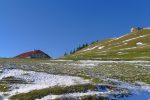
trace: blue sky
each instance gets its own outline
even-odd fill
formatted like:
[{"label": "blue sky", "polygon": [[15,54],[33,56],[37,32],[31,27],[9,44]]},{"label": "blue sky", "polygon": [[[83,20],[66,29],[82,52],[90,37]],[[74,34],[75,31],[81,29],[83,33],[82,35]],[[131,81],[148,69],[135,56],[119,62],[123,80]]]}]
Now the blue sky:
[{"label": "blue sky", "polygon": [[85,43],[89,43],[96,40],[101,40],[114,37],[120,36],[129,32],[131,27],[135,26],[148,27],[150,26],[150,5],[149,7],[150,1],[148,0],[0,0],[0,57],[12,57],[23,52],[29,51],[35,49],[40,49],[44,51],[53,57],[57,57],[62,56],[64,52],[68,52],[81,44]]}]

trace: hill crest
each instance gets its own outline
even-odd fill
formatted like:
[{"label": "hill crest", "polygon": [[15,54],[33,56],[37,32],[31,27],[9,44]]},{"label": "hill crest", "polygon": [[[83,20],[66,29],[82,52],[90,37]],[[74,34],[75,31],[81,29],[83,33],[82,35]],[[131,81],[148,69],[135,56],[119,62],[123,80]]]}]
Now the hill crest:
[{"label": "hill crest", "polygon": [[108,39],[107,40],[99,41],[95,43],[88,46],[89,47],[84,48],[73,54],[63,57],[63,59],[91,59],[108,60],[150,60],[150,28],[142,28],[138,27],[136,28],[132,28],[130,33],[127,34],[120,37]]}]

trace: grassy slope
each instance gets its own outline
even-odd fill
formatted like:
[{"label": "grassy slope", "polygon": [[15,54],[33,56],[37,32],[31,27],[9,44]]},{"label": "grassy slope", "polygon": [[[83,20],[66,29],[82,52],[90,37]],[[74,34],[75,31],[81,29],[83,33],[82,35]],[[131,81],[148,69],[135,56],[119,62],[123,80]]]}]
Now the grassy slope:
[{"label": "grassy slope", "polygon": [[[63,57],[63,59],[77,59],[75,60],[82,59],[94,59],[111,60],[144,60],[150,60],[150,29],[142,29],[144,30],[135,31],[128,34],[118,39],[110,39],[102,41],[100,41],[89,46],[79,51],[74,54]],[[138,46],[135,44],[139,42],[141,42],[145,45]],[[97,48],[91,50],[85,51],[86,50],[89,48],[93,48],[94,47],[97,46]],[[98,47],[102,47],[100,46],[104,46],[102,49],[98,49]],[[137,38],[135,39],[131,40],[128,39],[133,39],[131,38]],[[130,41],[125,41],[126,40],[128,40]],[[139,37],[142,36],[144,37]],[[123,42],[124,40],[125,42]],[[135,48],[132,48],[133,47]]]}]

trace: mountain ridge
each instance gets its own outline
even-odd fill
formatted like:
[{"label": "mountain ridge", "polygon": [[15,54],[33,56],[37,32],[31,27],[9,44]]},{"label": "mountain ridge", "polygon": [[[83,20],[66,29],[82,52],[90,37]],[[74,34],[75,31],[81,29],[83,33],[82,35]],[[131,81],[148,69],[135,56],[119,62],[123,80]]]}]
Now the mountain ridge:
[{"label": "mountain ridge", "polygon": [[117,38],[113,38],[105,40],[99,41],[84,48],[78,51],[73,54],[64,56],[62,59],[70,59],[79,60],[86,59],[103,60],[150,60],[150,28],[144,28],[136,27],[131,29],[131,33],[130,31],[129,33]]}]

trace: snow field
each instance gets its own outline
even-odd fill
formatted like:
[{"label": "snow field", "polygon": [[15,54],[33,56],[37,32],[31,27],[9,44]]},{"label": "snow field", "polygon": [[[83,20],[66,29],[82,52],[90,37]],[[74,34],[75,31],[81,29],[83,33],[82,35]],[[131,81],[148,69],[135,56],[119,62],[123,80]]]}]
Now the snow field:
[{"label": "snow field", "polygon": [[10,96],[21,93],[25,93],[36,89],[41,89],[50,87],[55,86],[67,86],[79,84],[83,84],[90,83],[90,81],[89,80],[85,80],[79,77],[68,76],[56,75],[49,74],[41,72],[27,71],[19,69],[4,69],[0,76],[0,80],[4,78],[6,78],[12,76],[16,78],[20,78],[27,81],[28,82],[30,83],[28,84],[11,84],[11,90],[8,92],[7,92]]}]

